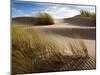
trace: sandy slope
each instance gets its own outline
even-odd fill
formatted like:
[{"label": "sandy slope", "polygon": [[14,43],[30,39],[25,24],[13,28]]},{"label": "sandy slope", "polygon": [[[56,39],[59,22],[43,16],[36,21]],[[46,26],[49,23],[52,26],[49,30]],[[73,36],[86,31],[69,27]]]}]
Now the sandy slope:
[{"label": "sandy slope", "polygon": [[88,49],[89,55],[93,57],[95,57],[95,40],[96,36],[95,38],[96,32],[96,27],[92,27],[80,26],[75,26],[70,24],[60,23],[59,24],[44,26],[33,26],[29,28],[38,28],[50,33],[61,35],[67,37],[69,37],[75,39],[79,39],[79,38],[83,39],[86,44],[86,45]]},{"label": "sandy slope", "polygon": [[77,16],[75,16],[75,17],[67,19],[61,20],[62,19],[58,20],[55,20],[55,24],[53,25],[48,25],[42,26],[44,25],[40,26],[42,25],[38,26],[36,26],[30,22],[34,21],[33,20],[31,17],[25,18],[26,17],[22,18],[24,17],[18,18],[13,19],[13,21],[18,23],[20,25],[19,23],[21,23],[21,26],[23,23],[23,25],[27,24],[25,25],[30,27],[28,28],[38,28],[50,33],[61,35],[67,37],[69,37],[75,39],[80,38],[84,40],[86,44],[90,55],[94,57],[95,57],[95,46],[96,32],[95,22],[94,22],[89,18]]},{"label": "sandy slope", "polygon": [[[92,21],[89,22],[90,25],[87,25],[88,23],[88,20],[86,23],[86,19],[83,21],[84,18],[81,19],[81,23],[78,17],[77,20],[79,21],[76,21],[76,18],[68,19],[66,22],[66,18],[64,23],[64,20],[55,20],[56,23],[53,25],[48,25],[42,26],[44,25],[40,26],[42,25],[38,26],[40,25],[36,26],[37,25],[30,23],[32,22],[31,20],[33,19],[29,18],[30,19],[26,18],[25,19],[21,21],[21,19],[23,19],[22,17],[19,21],[19,19],[17,20],[19,22],[16,22],[16,19],[14,23],[14,24],[16,23],[21,26],[21,25],[26,28],[35,28],[40,29],[48,33],[55,34],[62,36],[64,36],[64,38],[66,37],[74,39],[82,39],[85,43],[87,47],[89,55],[90,57],[91,55],[91,58],[83,62],[85,63],[81,64],[83,66],[81,66],[77,69],[86,69],[84,70],[89,69],[95,69],[96,65],[95,59],[96,49],[96,28],[94,23],[91,27],[91,24],[90,22]],[[62,70],[66,70],[66,67],[69,65],[65,64],[64,63],[64,67],[63,65],[60,69],[57,69],[57,71]],[[80,24],[83,22],[85,22],[84,24]],[[62,43],[62,42],[60,39],[59,41]],[[84,25],[85,23],[86,25]],[[45,35],[44,37],[46,37]],[[24,22],[25,21],[27,22]],[[87,68],[88,67],[90,68]]]}]

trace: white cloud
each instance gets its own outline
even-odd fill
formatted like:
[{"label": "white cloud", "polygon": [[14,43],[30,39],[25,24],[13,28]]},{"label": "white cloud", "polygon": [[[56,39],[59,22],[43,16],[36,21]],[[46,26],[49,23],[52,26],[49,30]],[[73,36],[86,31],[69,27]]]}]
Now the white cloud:
[{"label": "white cloud", "polygon": [[23,13],[23,11],[15,8],[12,8],[13,11],[17,13]]},{"label": "white cloud", "polygon": [[27,15],[28,17],[28,14],[25,14],[23,10],[17,9],[13,7],[12,10],[12,17],[14,17],[23,16],[21,15],[26,16]]},{"label": "white cloud", "polygon": [[24,16],[32,16],[33,12],[32,11],[26,12],[23,10],[17,9],[13,7],[12,10],[12,14],[13,16],[11,17],[15,17]]},{"label": "white cloud", "polygon": [[82,10],[80,9],[85,10],[92,12],[96,13],[95,12],[95,6],[75,6],[76,8]]},{"label": "white cloud", "polygon": [[52,5],[48,6],[45,10],[45,12],[49,13],[50,14],[55,18],[67,18],[75,16],[79,14],[80,12],[80,10],[86,10],[92,12],[96,13],[95,12],[95,7],[93,6],[84,6],[70,5],[53,5],[51,6]]},{"label": "white cloud", "polygon": [[47,10],[46,8],[44,12],[46,12],[50,14],[55,18],[67,18],[72,17],[79,14],[79,11],[70,9],[69,7],[65,7],[55,6],[51,6],[47,8]]}]

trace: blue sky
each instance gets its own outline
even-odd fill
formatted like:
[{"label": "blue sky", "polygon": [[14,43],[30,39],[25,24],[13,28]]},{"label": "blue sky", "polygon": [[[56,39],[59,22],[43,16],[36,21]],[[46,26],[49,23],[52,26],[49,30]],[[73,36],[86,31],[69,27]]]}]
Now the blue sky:
[{"label": "blue sky", "polygon": [[44,2],[50,2],[59,3],[63,3],[76,4],[81,4],[94,5],[96,4],[96,1],[94,0],[18,0],[21,1],[31,1]]},{"label": "blue sky", "polygon": [[65,18],[74,17],[72,16],[78,15],[80,10],[87,10],[88,11],[96,13],[95,12],[95,7],[93,6],[80,6],[76,5],[78,6],[74,5],[68,5],[54,4],[39,3],[32,2],[28,2],[20,1],[13,0],[12,5],[12,17],[27,16],[35,16],[39,13],[42,12],[46,12],[53,16],[55,18]]}]

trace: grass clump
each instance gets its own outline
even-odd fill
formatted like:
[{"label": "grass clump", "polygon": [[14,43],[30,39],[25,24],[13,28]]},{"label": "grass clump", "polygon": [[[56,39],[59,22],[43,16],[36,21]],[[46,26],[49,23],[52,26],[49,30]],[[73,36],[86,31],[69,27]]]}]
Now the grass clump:
[{"label": "grass clump", "polygon": [[85,10],[81,10],[80,13],[80,15],[86,17],[90,17],[94,19],[96,19],[96,14]]},{"label": "grass clump", "polygon": [[[57,36],[49,34],[46,33],[40,30],[24,27],[13,27],[12,32],[12,73],[15,74],[31,73],[36,72],[57,71],[61,69],[62,67],[66,65],[66,70],[70,70],[77,69],[78,66],[81,65],[84,60],[84,59],[88,58],[88,54],[87,49],[83,41],[79,40],[74,40],[68,39],[64,37],[57,35]],[[44,37],[45,36],[47,37]],[[68,41],[69,40],[71,41]]]},{"label": "grass clump", "polygon": [[36,24],[41,25],[50,25],[54,24],[54,20],[52,16],[50,14],[46,13],[40,13],[36,16],[37,18]]}]

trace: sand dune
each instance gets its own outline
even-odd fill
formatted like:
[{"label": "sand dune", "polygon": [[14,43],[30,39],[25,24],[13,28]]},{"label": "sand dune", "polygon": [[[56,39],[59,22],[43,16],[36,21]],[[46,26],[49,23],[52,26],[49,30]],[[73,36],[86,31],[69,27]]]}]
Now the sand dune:
[{"label": "sand dune", "polygon": [[[39,25],[37,25],[39,26],[35,25],[35,18],[29,17],[21,17],[13,18],[12,21],[12,25],[24,26],[21,28],[31,28],[29,29],[33,28],[31,29],[35,28],[43,31],[47,33],[49,33],[50,37],[53,35],[53,37],[54,35],[56,40],[58,36],[59,40],[60,46],[63,46],[66,41],[62,41],[62,39],[68,38],[76,40],[82,39],[84,42],[87,48],[89,56],[89,58],[85,58],[85,61],[83,58],[80,62],[80,59],[78,62],[75,58],[75,62],[73,62],[73,63],[77,64],[76,65],[69,67],[70,65],[67,63],[72,63],[72,62],[73,61],[69,61],[67,57],[66,59],[66,52],[63,52],[66,50],[61,50],[60,48],[60,50],[63,54],[64,56],[65,54],[64,61],[65,61],[67,62],[62,65],[59,65],[59,62],[58,65],[60,66],[55,66],[58,68],[54,68],[53,66],[53,69],[51,65],[49,69],[48,67],[45,69],[40,70],[36,71],[34,71],[31,73],[36,72],[43,72],[54,71],[75,70],[82,70],[95,69],[96,67],[96,41],[96,23],[91,20],[90,18],[82,17],[77,17],[76,15],[76,17],[65,19],[63,19],[55,20],[55,24],[51,25],[41,25],[43,26]],[[64,38],[59,38],[62,37],[63,35],[63,37]],[[46,37],[45,35],[44,37]],[[65,46],[67,46],[66,44]],[[52,56],[51,58],[53,58]],[[54,60],[53,62],[55,62]],[[82,65],[79,65],[80,64]]]},{"label": "sand dune", "polygon": [[[61,27],[63,28],[57,27],[59,28],[55,27],[44,27],[39,26],[35,27],[36,28],[41,29],[46,32],[53,34],[55,34],[67,37],[75,39],[84,39],[82,40],[86,43],[89,53],[89,55],[95,57],[95,46],[96,32],[96,28],[95,27],[93,28],[88,28],[82,27],[84,28],[80,27],[75,28],[69,27],[71,28],[67,27],[69,28],[65,27],[67,28]],[[34,28],[34,25],[33,27],[28,27],[30,28]]]},{"label": "sand dune", "polygon": [[95,28],[96,24],[96,20],[89,17],[85,17],[77,15],[77,16],[70,18],[66,18],[65,17],[64,22],[67,23],[80,26],[94,26]]},{"label": "sand dune", "polygon": [[[77,16],[70,18],[59,19],[55,19],[55,25],[60,25],[58,24],[62,25],[60,24],[64,25],[62,24],[66,25],[69,24],[70,25],[77,26],[81,26],[94,27],[96,26],[96,20],[93,19],[89,17],[84,17],[77,15]],[[16,18],[12,18],[12,23],[22,24],[32,26],[38,26],[35,24],[37,19],[36,17],[14,17]],[[41,26],[41,25],[40,24],[40,26]]]},{"label": "sand dune", "polygon": [[[94,21],[89,18],[77,16],[74,16],[76,17],[60,20],[55,20],[56,23],[54,25],[36,26],[34,23],[35,19],[34,21],[34,18],[30,17],[25,17],[13,18],[13,23],[18,23],[16,24],[23,25],[21,24],[29,26],[29,28],[36,28],[41,29],[46,32],[55,34],[60,35],[62,36],[71,38],[76,39],[83,39],[83,42],[84,40],[86,44],[88,49],[89,55],[95,58],[95,46],[96,32],[96,26],[95,28],[96,24],[95,21]],[[25,28],[27,28],[26,26]]]},{"label": "sand dune", "polygon": [[33,25],[35,22],[36,18],[34,17],[14,17],[16,18],[12,18],[12,24],[15,24],[16,23],[20,25],[20,24],[27,25]]}]

